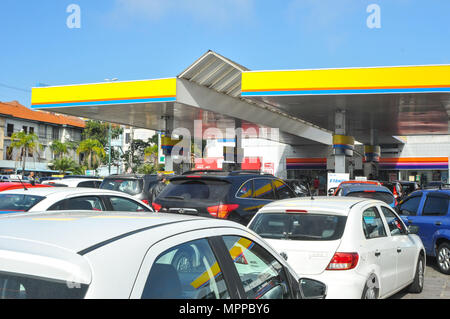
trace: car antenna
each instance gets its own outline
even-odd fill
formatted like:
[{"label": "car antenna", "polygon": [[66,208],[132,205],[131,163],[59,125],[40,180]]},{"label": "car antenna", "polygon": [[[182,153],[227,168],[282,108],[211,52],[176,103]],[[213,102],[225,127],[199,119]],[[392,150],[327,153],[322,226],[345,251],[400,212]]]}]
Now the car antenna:
[{"label": "car antenna", "polygon": [[25,185],[20,177],[18,177],[19,180],[23,187],[26,192],[28,189]]},{"label": "car antenna", "polygon": [[313,194],[310,187],[310,183],[308,181],[306,184],[308,189],[309,195],[310,195],[312,200],[314,200]]}]

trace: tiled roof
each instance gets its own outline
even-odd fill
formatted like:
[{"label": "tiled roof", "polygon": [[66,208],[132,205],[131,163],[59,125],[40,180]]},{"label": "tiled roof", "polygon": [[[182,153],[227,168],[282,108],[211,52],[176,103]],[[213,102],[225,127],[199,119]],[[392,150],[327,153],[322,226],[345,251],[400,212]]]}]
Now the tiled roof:
[{"label": "tiled roof", "polygon": [[0,102],[0,115],[8,115],[12,117],[29,120],[62,125],[67,125],[75,127],[84,128],[85,124],[84,120],[73,116],[69,116],[52,113],[44,111],[32,110],[22,105],[16,101],[11,102]]}]

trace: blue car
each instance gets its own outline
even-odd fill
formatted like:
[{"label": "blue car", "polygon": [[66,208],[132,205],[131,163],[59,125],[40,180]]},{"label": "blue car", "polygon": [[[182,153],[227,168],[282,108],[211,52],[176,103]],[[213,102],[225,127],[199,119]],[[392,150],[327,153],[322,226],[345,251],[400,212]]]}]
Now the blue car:
[{"label": "blue car", "polygon": [[450,190],[429,189],[431,190],[419,190],[412,193],[398,204],[397,210],[407,225],[419,226],[419,230],[418,234],[423,242],[427,255],[436,257],[437,265],[440,271],[445,274],[450,274]]},{"label": "blue car", "polygon": [[396,208],[397,202],[393,194],[387,187],[375,185],[367,184],[347,184],[341,186],[339,192],[337,196],[347,196],[369,198],[383,201],[389,205],[393,208]]}]

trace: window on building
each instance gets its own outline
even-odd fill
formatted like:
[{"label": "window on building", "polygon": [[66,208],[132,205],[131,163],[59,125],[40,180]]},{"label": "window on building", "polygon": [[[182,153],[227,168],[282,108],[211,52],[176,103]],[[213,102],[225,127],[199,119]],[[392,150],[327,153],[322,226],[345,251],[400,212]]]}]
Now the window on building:
[{"label": "window on building", "polygon": [[22,128],[23,132],[27,134],[28,132],[28,127],[26,126],[22,126]]},{"label": "window on building", "polygon": [[14,132],[14,124],[7,124],[7,136],[10,137],[11,137]]},{"label": "window on building", "polygon": [[60,131],[58,127],[53,127],[52,134],[52,139],[55,140],[59,140],[60,136]]}]

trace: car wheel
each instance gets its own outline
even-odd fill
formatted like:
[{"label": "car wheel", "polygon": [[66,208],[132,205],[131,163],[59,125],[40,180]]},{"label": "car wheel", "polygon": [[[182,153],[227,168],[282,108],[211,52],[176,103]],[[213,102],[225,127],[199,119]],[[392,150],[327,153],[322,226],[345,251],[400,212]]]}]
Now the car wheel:
[{"label": "car wheel", "polygon": [[424,283],[424,277],[425,265],[424,256],[420,255],[417,263],[415,276],[412,284],[408,287],[408,291],[411,293],[421,293],[423,289]]},{"label": "car wheel", "polygon": [[378,299],[379,288],[378,287],[377,281],[375,275],[372,274],[368,279],[363,290],[362,297],[360,298],[365,299]]},{"label": "car wheel", "polygon": [[441,272],[445,274],[450,274],[450,244],[446,242],[439,245],[437,252],[437,265],[440,271]]},{"label": "car wheel", "polygon": [[178,272],[190,272],[194,266],[194,258],[195,254],[193,249],[183,249],[178,251],[177,252],[172,260],[172,264],[177,271]]}]

